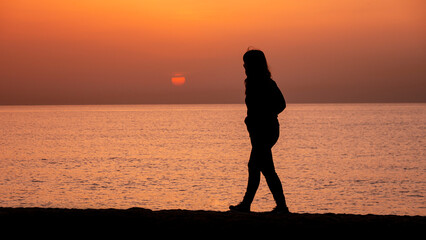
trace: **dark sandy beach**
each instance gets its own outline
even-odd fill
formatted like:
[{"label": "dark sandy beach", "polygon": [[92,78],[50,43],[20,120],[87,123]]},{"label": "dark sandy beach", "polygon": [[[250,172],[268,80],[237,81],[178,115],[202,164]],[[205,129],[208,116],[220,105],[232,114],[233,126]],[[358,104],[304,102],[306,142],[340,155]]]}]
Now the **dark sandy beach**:
[{"label": "dark sandy beach", "polygon": [[402,233],[423,233],[426,228],[426,216],[367,215],[339,214],[322,214],[294,213],[290,214],[250,213],[223,212],[213,211],[167,210],[154,211],[141,208],[121,209],[72,209],[38,208],[0,208],[0,219],[5,230],[7,225],[23,227],[25,229],[41,227],[72,232],[87,230],[93,231],[95,226],[100,226],[104,229],[131,229],[145,232],[153,231],[164,233],[170,231],[191,232],[198,231],[215,233],[222,232],[246,233],[255,232],[281,232],[308,229],[326,231],[346,230],[355,233],[365,232]]}]

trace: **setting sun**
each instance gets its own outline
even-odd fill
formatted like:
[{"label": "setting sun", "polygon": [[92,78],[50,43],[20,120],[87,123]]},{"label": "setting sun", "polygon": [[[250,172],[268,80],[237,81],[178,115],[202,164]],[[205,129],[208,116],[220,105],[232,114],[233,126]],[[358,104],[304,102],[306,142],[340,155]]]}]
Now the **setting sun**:
[{"label": "setting sun", "polygon": [[184,75],[182,74],[175,74],[171,79],[172,83],[177,86],[180,86],[184,84],[186,80]]}]

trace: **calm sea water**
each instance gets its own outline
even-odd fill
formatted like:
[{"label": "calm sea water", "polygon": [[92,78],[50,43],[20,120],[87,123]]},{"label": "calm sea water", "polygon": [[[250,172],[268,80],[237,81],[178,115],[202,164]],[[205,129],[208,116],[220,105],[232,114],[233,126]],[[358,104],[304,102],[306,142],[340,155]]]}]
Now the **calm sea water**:
[{"label": "calm sea water", "polygon": [[[245,105],[116,105],[110,106],[0,106],[0,207],[116,208],[143,207],[153,209],[197,209],[226,211],[229,205],[237,203],[241,200],[245,190],[247,178],[247,163],[251,147],[243,120],[245,116]],[[281,178],[290,210],[294,212],[374,214],[426,215],[426,104],[291,104],[279,118],[281,125],[281,137],[273,149],[276,170]],[[253,205],[253,211],[268,211],[274,207],[274,201],[263,178]]]}]

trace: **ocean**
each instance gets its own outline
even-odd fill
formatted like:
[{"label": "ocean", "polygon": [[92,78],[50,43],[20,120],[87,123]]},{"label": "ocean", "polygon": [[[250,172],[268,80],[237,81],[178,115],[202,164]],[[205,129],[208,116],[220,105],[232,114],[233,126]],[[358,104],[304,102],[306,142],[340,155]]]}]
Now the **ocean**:
[{"label": "ocean", "polygon": [[[227,211],[230,204],[236,204],[242,200],[247,180],[247,164],[251,147],[247,131],[243,121],[246,113],[245,104],[228,105],[114,105],[52,106],[0,106],[0,207],[98,208],[130,208],[208,210]],[[300,213],[326,213],[426,215],[426,104],[289,104],[287,108],[279,117],[281,127],[280,138],[273,149],[276,170],[281,179],[290,211]],[[252,211],[269,211],[276,205],[263,177],[252,207]]]}]

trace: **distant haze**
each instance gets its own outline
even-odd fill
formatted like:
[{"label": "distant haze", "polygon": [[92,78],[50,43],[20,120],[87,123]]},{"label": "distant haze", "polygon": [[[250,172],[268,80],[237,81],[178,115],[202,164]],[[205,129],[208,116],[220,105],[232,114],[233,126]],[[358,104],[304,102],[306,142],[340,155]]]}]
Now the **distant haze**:
[{"label": "distant haze", "polygon": [[[130,104],[153,103],[244,103],[244,70],[242,66],[242,56],[249,46],[264,50],[274,79],[278,84],[289,102],[426,102],[426,0],[306,0],[302,1],[270,0],[257,1],[253,0],[89,0],[11,0],[0,2],[0,104]],[[185,81],[181,84],[173,84],[172,79],[178,72]]]}]

